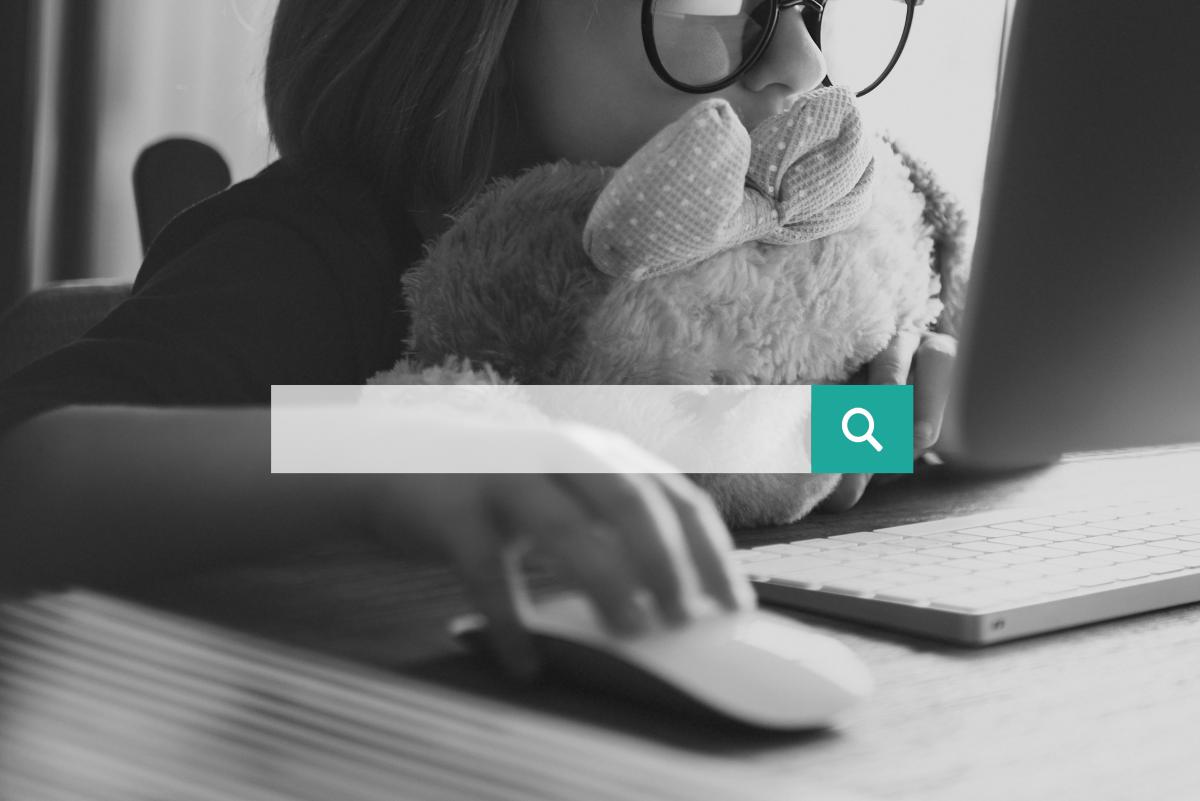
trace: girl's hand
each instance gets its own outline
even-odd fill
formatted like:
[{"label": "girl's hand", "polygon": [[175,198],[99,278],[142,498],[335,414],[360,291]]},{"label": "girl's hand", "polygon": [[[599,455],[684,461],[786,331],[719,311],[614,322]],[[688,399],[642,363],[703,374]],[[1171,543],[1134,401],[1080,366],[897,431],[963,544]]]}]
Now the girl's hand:
[{"label": "girl's hand", "polygon": [[[933,332],[905,332],[896,335],[885,349],[867,367],[865,375],[869,384],[893,384],[912,383],[914,387],[914,459],[931,449],[939,438],[950,385],[951,372],[957,349],[957,340],[951,335]],[[871,474],[845,474],[832,494],[820,504],[823,511],[845,511],[857,504],[871,478]]]},{"label": "girl's hand", "polygon": [[[731,537],[710,497],[680,474],[598,473],[594,474],[410,474],[371,476],[365,525],[371,537],[401,551],[423,550],[444,557],[454,566],[475,606],[487,616],[494,647],[507,668],[516,675],[529,676],[537,667],[530,638],[520,626],[519,606],[528,602],[519,574],[519,557],[527,551],[547,558],[560,577],[583,592],[611,631],[631,635],[650,627],[654,613],[669,623],[681,623],[713,600],[728,611],[754,607],[754,593],[732,559]],[[566,430],[557,435],[561,449],[588,449],[588,457],[611,463],[636,446],[618,437],[604,445],[596,441],[596,432],[581,438]]]}]

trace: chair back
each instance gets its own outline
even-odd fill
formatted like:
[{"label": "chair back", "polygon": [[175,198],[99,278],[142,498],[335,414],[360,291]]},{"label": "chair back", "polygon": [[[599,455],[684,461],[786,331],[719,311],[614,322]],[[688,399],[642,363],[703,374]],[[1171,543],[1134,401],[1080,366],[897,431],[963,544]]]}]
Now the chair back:
[{"label": "chair back", "polygon": [[0,317],[0,379],[7,377],[33,361],[77,339],[101,320],[122,301],[129,296],[131,285],[127,280],[92,279],[51,283],[28,294]]},{"label": "chair back", "polygon": [[[28,364],[77,339],[100,321],[130,294],[131,282],[124,279],[90,279],[55,282],[33,291],[0,316],[0,379],[9,376]],[[156,236],[173,217],[202,200],[227,188],[231,182],[231,174],[225,159],[210,145],[188,138],[170,138],[148,146],[140,154],[133,171],[134,195],[143,250],[147,250]]]},{"label": "chair back", "polygon": [[230,170],[224,158],[214,147],[190,138],[171,138],[160,141],[145,148],[138,157],[133,174],[134,193],[142,245],[145,252],[158,234],[173,217],[196,203],[227,188],[231,182]]}]

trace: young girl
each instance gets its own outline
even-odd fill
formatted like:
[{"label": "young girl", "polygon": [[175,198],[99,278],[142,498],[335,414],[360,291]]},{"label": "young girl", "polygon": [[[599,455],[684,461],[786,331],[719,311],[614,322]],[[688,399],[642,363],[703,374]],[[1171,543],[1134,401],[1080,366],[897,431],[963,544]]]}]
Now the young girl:
[{"label": "young girl", "polygon": [[[657,38],[658,68],[642,45],[642,0],[279,0],[266,67],[266,110],[282,158],[255,177],[181,215],[158,237],[136,279],[133,295],[86,337],[0,383],[0,588],[11,593],[82,580],[105,585],[283,551],[324,536],[364,536],[406,553],[433,551],[455,565],[471,598],[491,618],[496,645],[512,670],[530,670],[533,655],[516,622],[516,601],[507,555],[519,544],[551,557],[564,578],[587,594],[607,624],[620,633],[645,629],[650,612],[683,623],[701,594],[732,610],[754,603],[730,556],[729,535],[707,497],[682,477],[664,475],[272,476],[269,465],[269,396],[271,384],[358,384],[401,357],[406,328],[398,277],[487,179],[558,158],[617,165],[701,97],[666,80],[706,83],[716,73],[742,70],[717,90],[751,127],[823,81],[825,64],[802,19],[806,4],[777,0],[746,2],[738,36],[690,40],[665,17]],[[913,364],[919,421],[929,429],[917,452],[936,440],[953,342],[897,341],[871,367],[871,381],[904,382]],[[742,63],[749,22],[777,12],[773,34],[754,63]],[[853,506],[867,478],[846,477],[832,506]]]}]

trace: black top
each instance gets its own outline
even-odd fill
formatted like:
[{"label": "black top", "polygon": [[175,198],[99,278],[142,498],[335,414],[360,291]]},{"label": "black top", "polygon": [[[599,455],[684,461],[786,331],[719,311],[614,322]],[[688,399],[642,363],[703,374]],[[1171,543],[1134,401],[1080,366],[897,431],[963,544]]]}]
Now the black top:
[{"label": "black top", "polygon": [[347,171],[278,160],[261,173],[180,214],[155,240],[136,278],[131,297],[78,340],[0,382],[0,432],[40,412],[68,404],[223,405],[269,404],[271,384],[360,384],[401,357],[408,326],[400,291],[400,274],[421,255],[421,237],[408,214],[376,197],[365,183]]}]

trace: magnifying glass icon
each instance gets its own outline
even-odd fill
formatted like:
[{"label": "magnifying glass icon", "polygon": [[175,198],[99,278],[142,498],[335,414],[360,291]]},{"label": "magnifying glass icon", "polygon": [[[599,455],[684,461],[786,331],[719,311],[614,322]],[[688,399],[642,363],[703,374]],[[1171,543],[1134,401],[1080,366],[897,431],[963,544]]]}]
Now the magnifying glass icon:
[{"label": "magnifying glass icon", "polygon": [[[875,420],[869,411],[859,406],[848,410],[842,418],[842,431],[847,440],[853,443],[869,442],[877,452],[882,452],[883,447],[874,436]],[[849,427],[850,420],[860,415],[867,420],[867,428],[864,433],[857,435],[852,433]]]}]

